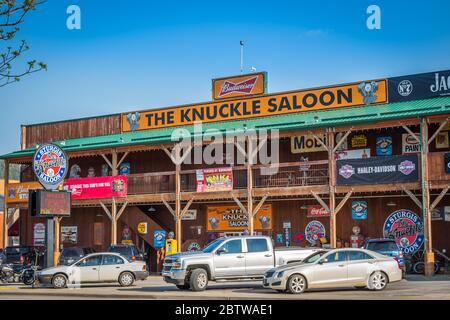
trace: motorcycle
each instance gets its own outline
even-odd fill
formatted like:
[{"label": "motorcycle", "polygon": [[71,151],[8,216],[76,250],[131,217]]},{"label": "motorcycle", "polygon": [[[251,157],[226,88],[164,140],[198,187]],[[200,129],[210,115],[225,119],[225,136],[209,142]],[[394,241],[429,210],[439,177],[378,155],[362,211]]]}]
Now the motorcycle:
[{"label": "motorcycle", "polygon": [[38,262],[40,257],[44,255],[45,253],[41,251],[35,249],[35,260],[33,265],[29,265],[23,270],[21,280],[25,285],[31,285],[33,288],[36,283],[37,283],[38,279],[38,270],[39,266]]},{"label": "motorcycle", "polygon": [[38,263],[38,258],[45,254],[35,249],[35,260],[33,265],[29,264],[30,265],[6,264],[0,265],[0,283],[14,283],[21,282],[27,285],[34,285],[37,279]]}]

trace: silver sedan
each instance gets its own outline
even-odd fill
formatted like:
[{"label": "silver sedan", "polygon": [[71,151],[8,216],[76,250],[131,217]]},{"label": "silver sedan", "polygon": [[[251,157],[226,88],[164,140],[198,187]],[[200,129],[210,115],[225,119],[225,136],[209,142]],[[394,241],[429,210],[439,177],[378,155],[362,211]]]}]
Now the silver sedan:
[{"label": "silver sedan", "polygon": [[353,286],[357,288],[362,288],[366,287],[372,290],[383,290],[388,283],[399,281],[402,279],[402,271],[398,263],[394,258],[385,256],[369,250],[352,248],[327,250],[317,252],[309,256],[299,263],[290,264],[271,269],[264,274],[263,285],[281,292],[288,292],[296,294],[303,293],[306,289],[317,288],[327,288],[346,287]]}]

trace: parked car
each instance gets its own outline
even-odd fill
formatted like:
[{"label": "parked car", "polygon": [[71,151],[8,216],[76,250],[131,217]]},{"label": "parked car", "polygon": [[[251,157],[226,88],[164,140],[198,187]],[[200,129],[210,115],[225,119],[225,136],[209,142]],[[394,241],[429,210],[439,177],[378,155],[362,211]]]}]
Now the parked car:
[{"label": "parked car", "polygon": [[280,292],[287,292],[295,294],[303,293],[305,290],[315,288],[327,288],[346,287],[353,286],[357,288],[362,288],[366,287],[372,290],[383,290],[388,283],[393,283],[402,279],[402,271],[397,260],[375,252],[363,249],[351,248],[343,248],[326,251],[321,251],[314,253],[299,263],[279,267],[271,269],[264,274],[263,286],[271,288]]},{"label": "parked car", "polygon": [[142,261],[131,261],[117,253],[108,252],[106,253],[97,253],[89,254],[68,266],[59,266],[45,269],[38,273],[39,282],[43,284],[50,284],[55,288],[63,288],[70,284],[96,283],[109,282],[117,282],[122,286],[131,286],[135,280],[145,280],[148,276],[147,265]]},{"label": "parked car", "polygon": [[267,270],[276,266],[300,261],[320,248],[296,248],[274,249],[271,238],[264,236],[237,236],[220,238],[212,242],[201,251],[179,253],[167,256],[164,261],[162,274],[164,281],[175,284],[180,289],[190,289],[194,291],[198,291],[205,290],[209,281],[222,280],[257,279],[261,279]]},{"label": "parked car", "polygon": [[58,259],[58,265],[69,265],[78,260],[82,257],[88,254],[95,253],[95,250],[92,248],[70,247],[68,248],[63,248]]},{"label": "parked car", "polygon": [[37,247],[29,246],[10,246],[5,248],[4,253],[6,257],[5,263],[19,265],[23,265],[34,264],[35,260]]},{"label": "parked car", "polygon": [[116,245],[110,245],[107,251],[110,252],[114,252],[119,254],[127,258],[128,260],[133,261],[137,260],[140,261],[145,261],[146,255],[139,251],[139,250],[136,245],[114,244]]},{"label": "parked car", "polygon": [[3,250],[0,250],[0,265],[3,264],[4,261],[6,261],[6,257],[4,253],[3,254]]},{"label": "parked car", "polygon": [[394,258],[398,261],[403,272],[405,275],[406,264],[403,253],[400,247],[399,247],[394,239],[386,238],[378,238],[374,239],[367,239],[364,244],[364,249],[365,249],[377,252],[383,255],[389,256]]}]

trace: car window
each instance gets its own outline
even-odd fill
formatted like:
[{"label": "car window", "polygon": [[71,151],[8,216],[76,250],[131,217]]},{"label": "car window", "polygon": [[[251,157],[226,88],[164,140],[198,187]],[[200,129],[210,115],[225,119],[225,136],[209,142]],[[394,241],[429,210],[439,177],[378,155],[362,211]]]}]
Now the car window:
[{"label": "car window", "polygon": [[323,262],[328,263],[339,262],[346,261],[346,252],[344,251],[337,251],[339,252],[332,253],[326,257],[325,261]]},{"label": "car window", "polygon": [[121,258],[117,256],[113,255],[104,255],[103,258],[102,265],[111,265],[120,264],[124,264],[124,260]]},{"label": "car window", "polygon": [[238,240],[231,240],[225,243],[219,250],[221,249],[225,249],[226,253],[241,253],[242,251],[242,243],[240,239],[236,239]]},{"label": "car window", "polygon": [[268,249],[267,240],[265,239],[246,239],[247,247],[248,252],[264,252],[270,250]]},{"label": "car window", "polygon": [[369,255],[362,251],[347,251],[348,258],[350,261],[361,260],[373,259],[373,257]]},{"label": "car window", "polygon": [[101,256],[99,255],[95,256],[94,256],[86,258],[81,261],[77,264],[77,266],[82,267],[95,266],[99,266],[101,263]]},{"label": "car window", "polygon": [[392,241],[393,242],[387,241],[383,241],[385,242],[369,242],[366,249],[378,252],[379,251],[383,252],[384,251],[398,251],[399,249],[396,243]]}]

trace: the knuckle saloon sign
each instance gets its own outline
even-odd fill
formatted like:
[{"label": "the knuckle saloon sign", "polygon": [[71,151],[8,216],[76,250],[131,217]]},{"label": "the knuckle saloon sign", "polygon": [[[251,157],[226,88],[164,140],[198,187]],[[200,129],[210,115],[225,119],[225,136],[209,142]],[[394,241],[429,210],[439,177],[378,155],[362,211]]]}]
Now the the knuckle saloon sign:
[{"label": "the knuckle saloon sign", "polygon": [[[249,228],[247,214],[242,211],[238,206],[232,205],[217,205],[207,207],[207,228],[208,232],[215,231],[242,231]],[[259,210],[254,218],[254,230],[268,230],[272,229],[272,208],[271,204],[264,204]]]},{"label": "the knuckle saloon sign", "polygon": [[407,209],[401,209],[390,214],[386,220],[383,228],[384,236],[390,238],[394,239],[405,254],[411,254],[417,251],[422,245],[424,241],[424,235],[423,233],[424,229],[423,222],[419,216],[413,212]]},{"label": "the knuckle saloon sign", "polygon": [[57,189],[64,179],[67,173],[67,169],[68,163],[67,158],[63,150],[59,147],[55,145],[51,144],[44,144],[38,148],[33,158],[33,166],[34,172],[39,181],[44,187],[46,189],[52,190],[53,189]]},{"label": "the knuckle saloon sign", "polygon": [[219,101],[159,109],[130,113],[121,114],[121,127],[123,132],[135,131],[189,125],[197,122],[206,123],[244,119],[276,115],[283,115],[309,111],[316,111],[335,108],[350,107],[387,102],[387,80],[375,80],[335,86],[317,88],[246,98],[237,98],[233,100]]}]

